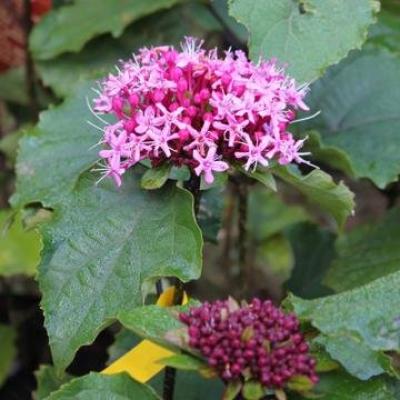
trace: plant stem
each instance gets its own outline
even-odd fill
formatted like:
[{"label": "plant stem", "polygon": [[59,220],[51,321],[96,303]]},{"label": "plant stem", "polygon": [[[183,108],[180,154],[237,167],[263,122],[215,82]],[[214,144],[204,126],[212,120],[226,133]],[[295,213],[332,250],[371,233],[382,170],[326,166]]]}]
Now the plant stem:
[{"label": "plant stem", "polygon": [[35,122],[38,120],[39,108],[35,86],[35,74],[33,62],[30,52],[29,47],[29,38],[32,27],[31,14],[31,0],[24,0],[24,20],[25,42],[25,55],[26,59],[25,64],[25,76],[27,91],[29,98],[30,108],[33,118]]},{"label": "plant stem", "polygon": [[[194,198],[194,211],[196,219],[198,215],[200,206],[201,193],[200,189],[201,179],[196,175],[192,173],[190,180],[185,182],[184,187],[191,192]],[[174,394],[175,383],[176,375],[176,369],[171,367],[166,367],[164,376],[163,393],[163,400],[173,400]],[[183,284],[179,279],[175,278],[174,280],[175,292],[173,304],[177,305],[182,303],[183,296],[184,292],[184,288]]]}]

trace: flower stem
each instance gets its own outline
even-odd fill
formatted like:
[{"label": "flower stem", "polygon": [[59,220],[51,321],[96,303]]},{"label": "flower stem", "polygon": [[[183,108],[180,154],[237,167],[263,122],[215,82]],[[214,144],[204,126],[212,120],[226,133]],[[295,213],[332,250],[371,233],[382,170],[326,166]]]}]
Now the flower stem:
[{"label": "flower stem", "polygon": [[[194,211],[196,220],[198,215],[200,206],[201,193],[200,189],[201,179],[196,175],[192,173],[190,180],[185,182],[184,187],[191,192],[194,198]],[[174,394],[176,375],[176,369],[171,367],[166,367],[164,376],[163,393],[163,400],[173,400]],[[175,292],[173,304],[178,305],[182,303],[183,296],[184,292],[184,288],[183,284],[179,279],[175,278],[174,280]]]}]

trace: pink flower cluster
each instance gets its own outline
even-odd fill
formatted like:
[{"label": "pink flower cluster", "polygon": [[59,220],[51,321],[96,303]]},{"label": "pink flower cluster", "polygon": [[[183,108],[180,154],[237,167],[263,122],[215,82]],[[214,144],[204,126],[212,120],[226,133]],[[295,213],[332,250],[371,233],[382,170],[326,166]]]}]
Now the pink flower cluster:
[{"label": "pink flower cluster", "polygon": [[113,123],[105,123],[103,141],[106,148],[99,153],[105,161],[104,175],[113,177],[117,185],[121,185],[121,177],[127,169],[144,159],[149,159],[154,167],[166,161],[176,166],[187,166],[198,175],[203,175],[207,183],[213,183],[214,172],[226,171],[232,163],[243,165],[246,170],[255,169],[257,165],[268,166],[271,159],[275,159],[279,163],[304,162],[300,150],[304,140],[295,140],[287,130],[288,126],[295,118],[295,110],[300,109],[309,110],[303,100],[307,87],[297,87],[296,82],[279,69],[274,60],[255,63],[248,61],[243,51],[225,52],[224,58],[219,58],[216,49],[208,51],[201,48],[202,43],[192,38],[187,38],[180,52],[169,46],[142,49],[127,62],[122,63],[116,75],[111,74],[101,82],[97,97],[94,101],[94,113],[99,114],[113,114],[117,120]]},{"label": "pink flower cluster", "polygon": [[188,326],[189,346],[199,351],[207,360],[209,365],[217,371],[219,375],[224,381],[252,379],[256,379],[268,388],[283,388],[292,377],[301,375],[308,378],[311,386],[319,381],[315,371],[316,362],[308,353],[309,349],[299,329],[299,322],[296,316],[292,314],[287,314],[272,305],[271,301],[262,301],[256,298],[249,305],[241,307],[233,300],[204,303],[200,306],[192,308],[187,312],[179,315],[181,321]]}]

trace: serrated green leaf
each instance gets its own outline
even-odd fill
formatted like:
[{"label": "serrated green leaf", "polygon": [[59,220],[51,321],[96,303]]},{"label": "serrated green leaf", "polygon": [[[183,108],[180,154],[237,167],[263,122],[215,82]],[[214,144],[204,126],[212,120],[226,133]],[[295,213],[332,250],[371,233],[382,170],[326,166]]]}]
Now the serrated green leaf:
[{"label": "serrated green leaf", "polygon": [[[338,294],[314,300],[303,300],[290,295],[289,300],[299,318],[311,322],[326,338],[324,345],[329,346],[330,336],[335,339],[331,349],[335,359],[344,365],[348,365],[350,356],[348,346],[343,345],[345,338],[353,338],[351,349],[355,359],[357,353],[366,360],[372,353],[366,353],[366,347],[375,354],[374,364],[363,363],[360,360],[359,367],[363,370],[357,369],[357,376],[365,378],[372,370],[376,369],[376,360],[382,361],[380,354],[385,351],[400,351],[400,330],[398,305],[400,293],[398,289],[400,282],[400,272],[397,272],[376,280],[362,287]],[[384,368],[388,367],[384,361],[380,364]],[[354,373],[355,365],[350,372]]]},{"label": "serrated green leaf", "polygon": [[[400,58],[383,49],[370,49],[360,52],[355,52],[340,64],[331,68],[322,79],[318,80],[311,88],[307,101],[312,109],[318,109],[322,111],[318,117],[304,123],[303,127],[307,129],[315,129],[319,131],[321,139],[321,147],[315,155],[329,164],[332,158],[332,151],[336,148],[336,154],[341,154],[341,158],[333,157],[332,165],[341,169],[345,172],[350,172],[357,178],[370,178],[379,188],[384,188],[388,183],[396,181],[400,172],[400,156],[397,149],[400,145],[400,141],[398,133],[400,129],[400,111],[397,105],[400,101],[400,94],[397,88],[397,83],[400,79]],[[344,153],[347,165],[342,162]]]},{"label": "serrated green leaf", "polygon": [[250,40],[249,44],[251,58],[257,61],[260,56],[267,58],[276,57],[280,62],[289,64],[288,71],[300,82],[311,81],[321,75],[328,66],[336,63],[345,56],[351,49],[360,48],[366,38],[368,26],[375,21],[374,13],[379,9],[379,2],[374,0],[326,0],[322,1],[312,0],[230,0],[230,14],[250,30]]},{"label": "serrated green leaf", "polygon": [[[382,353],[375,351],[369,347],[358,337],[349,333],[338,336],[325,336],[323,335],[316,338],[315,342],[325,347],[326,351],[330,354],[333,359],[337,359],[350,374],[362,380],[366,380],[383,373],[391,371],[391,362],[389,357]],[[356,347],[357,351],[353,351]]]},{"label": "serrated green leaf", "polygon": [[40,235],[35,231],[25,231],[22,226],[20,213],[18,213],[13,220],[8,228],[4,226],[8,219],[12,218],[13,212],[9,210],[0,210],[0,276],[9,276],[17,274],[23,274],[31,276],[36,274],[36,269],[40,259],[41,242]]},{"label": "serrated green leaf", "polygon": [[129,0],[123,1],[103,0],[99,8],[97,0],[77,0],[72,4],[66,5],[49,12],[34,28],[30,37],[30,49],[35,59],[42,60],[47,60],[65,52],[76,52],[82,49],[85,44],[94,37],[109,32],[115,37],[120,36],[127,25],[143,17],[159,10],[169,8],[181,1],[179,0]]},{"label": "serrated green leaf", "polygon": [[285,234],[289,240],[294,252],[295,264],[290,278],[286,284],[287,288],[296,295],[308,299],[320,297],[331,293],[331,291],[321,283],[335,255],[334,242],[335,238],[334,234],[315,225],[310,223],[300,223],[287,228]]},{"label": "serrated green leaf", "polygon": [[175,354],[167,358],[162,359],[157,361],[159,363],[163,365],[175,368],[175,369],[193,371],[198,371],[202,369],[209,367],[205,362],[191,355],[187,354],[179,353],[181,354]]},{"label": "serrated green leaf", "polygon": [[100,330],[121,312],[131,310],[143,303],[144,294],[142,286],[144,282],[154,282],[158,277],[175,276],[184,281],[198,278],[201,267],[201,251],[202,243],[200,231],[194,220],[191,195],[187,192],[177,188],[170,184],[156,192],[147,192],[140,189],[138,179],[127,176],[121,189],[117,190],[111,180],[95,187],[95,177],[85,174],[78,182],[72,194],[64,196],[63,203],[56,208],[57,217],[42,228],[44,246],[42,262],[39,268],[39,283],[43,297],[42,306],[55,365],[61,369],[66,367],[72,360],[75,352],[80,346],[92,342]]},{"label": "serrated green leaf", "polygon": [[17,351],[15,341],[16,337],[16,333],[14,329],[10,326],[0,324],[0,341],[2,350],[0,356],[0,387],[4,381],[7,377],[11,369]]},{"label": "serrated green leaf", "polygon": [[343,182],[335,183],[329,174],[316,169],[304,176],[300,173],[298,169],[293,166],[291,168],[279,167],[273,167],[272,172],[284,181],[293,186],[307,198],[312,203],[316,204],[324,211],[329,213],[335,220],[340,229],[342,228],[348,216],[353,212],[354,206],[353,194]]},{"label": "serrated green leaf", "polygon": [[59,106],[44,112],[40,114],[39,125],[23,137],[20,142],[20,147],[16,166],[17,174],[16,193],[12,198],[12,204],[16,207],[21,207],[29,203],[40,202],[45,206],[52,206],[63,198],[65,194],[71,192],[77,182],[79,175],[93,165],[98,159],[99,147],[94,146],[100,140],[101,132],[90,126],[87,120],[100,124],[91,114],[85,98],[92,96],[90,88],[93,83],[86,83],[72,96]]},{"label": "serrated green leaf", "polygon": [[168,179],[171,168],[170,164],[165,163],[157,168],[150,168],[142,175],[140,184],[141,188],[148,190],[152,190],[161,188],[165,184]]},{"label": "serrated green leaf", "polygon": [[355,288],[396,271],[400,270],[400,249],[398,245],[398,238],[400,234],[400,209],[396,208],[389,211],[383,219],[376,223],[356,227],[350,232],[338,238],[336,243],[337,257],[332,263],[323,282],[336,291],[346,290]]},{"label": "serrated green leaf", "polygon": [[108,36],[97,38],[91,41],[78,53],[70,53],[64,54],[52,60],[42,60],[37,63],[38,71],[44,83],[49,86],[61,97],[70,94],[83,80],[101,78],[108,72],[114,70],[119,60],[129,58],[139,47],[155,45],[179,45],[185,35],[189,35],[197,37],[204,37],[220,30],[221,26],[205,5],[197,3],[189,2],[188,4],[178,5],[169,10],[156,13],[140,20],[128,27],[122,36],[117,39]]},{"label": "serrated green leaf", "polygon": [[88,375],[74,379],[46,398],[45,400],[133,400],[155,400],[160,399],[150,387],[139,383],[135,381],[125,374],[111,375],[104,375],[92,372]]},{"label": "serrated green leaf", "polygon": [[70,375],[65,373],[57,374],[56,370],[53,366],[49,365],[41,365],[39,369],[35,373],[37,384],[37,388],[33,395],[34,400],[42,400],[49,396],[53,392],[57,390],[64,384],[74,378]]}]

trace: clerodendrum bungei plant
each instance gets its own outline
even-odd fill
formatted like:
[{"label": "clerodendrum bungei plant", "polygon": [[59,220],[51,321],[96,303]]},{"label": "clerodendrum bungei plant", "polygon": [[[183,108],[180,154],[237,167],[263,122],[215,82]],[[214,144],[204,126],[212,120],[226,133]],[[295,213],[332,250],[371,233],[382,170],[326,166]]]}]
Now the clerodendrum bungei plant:
[{"label": "clerodendrum bungei plant", "polygon": [[[0,399],[2,395],[2,364],[20,387],[36,380],[25,371],[37,371],[35,400],[297,400],[315,398],[326,400],[395,400],[398,396],[400,271],[398,266],[400,213],[398,209],[400,162],[399,154],[400,10],[392,0],[382,0],[384,10],[375,26],[378,4],[376,0],[190,0],[62,0],[46,3],[48,12],[30,32],[24,69],[2,73],[2,58],[0,54],[0,97],[1,133],[15,121],[27,131],[9,140],[0,138],[0,163],[11,170],[0,176],[10,196],[15,178],[11,166],[16,159],[15,192],[10,202],[14,210],[0,211],[0,226],[12,227],[0,241],[0,310],[11,308],[6,318],[0,315],[0,343],[18,343],[18,352],[0,350]],[[9,270],[15,275],[32,253],[34,257],[25,268],[38,285],[31,280],[28,290],[17,278],[8,279]],[[27,81],[28,97],[8,91],[21,76]],[[18,308],[32,297],[36,308],[21,319]],[[44,339],[25,333],[33,315]],[[355,192],[361,212],[355,213],[354,196],[347,185]],[[27,347],[32,347],[35,359],[26,358]],[[375,225],[365,223],[373,213]],[[12,396],[6,383],[5,399]],[[6,203],[0,187],[0,205]],[[27,335],[34,345],[24,345]],[[4,6],[0,3],[0,26]],[[20,136],[18,155],[15,144]]]},{"label": "clerodendrum bungei plant", "polygon": [[[309,110],[303,100],[307,91],[306,86],[301,87],[280,68],[276,60],[251,62],[242,51],[227,51],[221,59],[217,49],[207,51],[202,48],[202,42],[194,38],[185,38],[181,52],[170,46],[143,48],[128,61],[121,62],[116,74],[111,74],[99,83],[98,97],[94,99],[93,113],[104,125],[99,127],[104,133],[100,144],[105,148],[98,152],[105,165],[100,170],[104,177],[110,177],[121,187],[123,174],[144,160],[150,160],[150,168],[160,168],[167,174],[172,166],[188,168],[191,176],[188,188],[200,202],[200,175],[208,185],[214,184],[215,173],[242,168],[250,174],[259,166],[266,168],[271,164],[306,163],[300,150],[305,140],[296,140],[288,130],[295,118],[297,109]],[[248,305],[239,306],[233,299],[224,302],[206,303],[178,316],[188,327],[188,340],[181,343],[204,359],[208,365],[227,385],[225,399],[242,396],[246,399],[260,399],[269,393],[284,397],[283,388],[297,389],[295,380],[301,379],[300,390],[309,390],[318,380],[315,370],[315,361],[308,353],[309,348],[299,330],[299,322],[294,315],[286,315],[267,301],[254,300]],[[172,375],[166,375],[165,398],[172,398],[173,382],[168,382]],[[112,122],[107,122],[98,115],[112,115]]]}]

